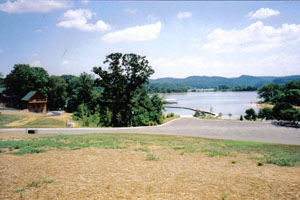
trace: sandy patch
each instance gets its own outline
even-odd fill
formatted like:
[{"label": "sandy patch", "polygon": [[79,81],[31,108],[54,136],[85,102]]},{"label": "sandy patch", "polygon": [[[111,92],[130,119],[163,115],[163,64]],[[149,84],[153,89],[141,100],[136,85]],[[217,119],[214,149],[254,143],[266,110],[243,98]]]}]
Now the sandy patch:
[{"label": "sandy patch", "polygon": [[41,116],[46,116],[46,114],[40,113],[30,112],[26,109],[24,110],[1,110],[0,112],[3,114],[18,115],[34,116],[38,117]]},{"label": "sandy patch", "polygon": [[33,116],[32,116],[29,116],[25,117],[26,118],[20,120],[14,121],[5,125],[5,126],[10,127],[14,127],[26,125],[27,123],[35,120],[36,119],[38,118]]},{"label": "sandy patch", "polygon": [[[17,115],[21,115],[26,116],[26,117],[20,120],[14,121],[10,123],[5,125],[5,126],[10,127],[15,127],[24,126],[28,123],[37,119],[45,118],[46,117],[48,119],[54,119],[62,121],[65,123],[68,119],[70,123],[71,122],[75,122],[72,119],[72,113],[67,113],[63,112],[62,111],[60,116],[48,116],[45,114],[38,113],[28,112],[28,110],[5,110],[0,112],[2,112],[2,114]],[[76,127],[78,126],[78,123],[75,123]]]},{"label": "sandy patch", "polygon": [[[145,161],[146,153],[130,149],[122,150],[115,150],[90,148],[80,150],[70,151],[53,151],[45,153],[19,156],[0,154],[0,199],[223,199],[300,199],[300,168],[292,167],[282,167],[271,165],[257,166],[255,161],[247,160],[242,157],[208,157],[201,153],[186,153],[181,156],[179,151],[161,150],[152,150],[161,159],[157,161]],[[236,160],[237,164],[232,164],[232,160]]]}]

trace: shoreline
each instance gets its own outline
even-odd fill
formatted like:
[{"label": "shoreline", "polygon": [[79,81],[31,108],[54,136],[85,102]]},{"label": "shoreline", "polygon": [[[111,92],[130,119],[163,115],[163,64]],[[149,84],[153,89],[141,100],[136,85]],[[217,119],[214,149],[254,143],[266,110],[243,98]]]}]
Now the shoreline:
[{"label": "shoreline", "polygon": [[192,91],[184,92],[178,92],[162,93],[150,93],[150,95],[156,95],[154,94],[159,95],[166,95],[177,94],[181,94],[196,93],[209,93],[220,92],[224,93],[222,92],[258,92],[256,91],[224,91],[218,90],[220,91],[204,91],[190,92]]}]

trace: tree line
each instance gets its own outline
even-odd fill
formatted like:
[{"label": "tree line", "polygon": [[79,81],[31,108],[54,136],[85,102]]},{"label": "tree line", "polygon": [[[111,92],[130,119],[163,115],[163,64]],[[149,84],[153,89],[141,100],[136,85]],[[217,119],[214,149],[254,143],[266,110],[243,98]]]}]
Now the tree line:
[{"label": "tree line", "polygon": [[6,87],[5,94],[10,100],[14,102],[14,107],[19,108],[21,104],[21,98],[25,96],[28,92],[33,90],[38,91],[45,95],[48,101],[47,106],[49,110],[65,110],[68,112],[74,112],[74,118],[83,122],[86,127],[92,123],[98,126],[136,126],[158,124],[162,123],[163,117],[162,111],[163,109],[162,99],[156,95],[149,95],[145,87],[154,71],[145,57],[134,54],[128,54],[114,53],[107,56],[104,62],[105,66],[98,66],[93,68],[94,75],[83,72],[79,77],[71,75],[64,75],[60,76],[50,75],[43,67],[32,67],[26,64],[16,64],[13,69],[3,80],[3,86]]},{"label": "tree line", "polygon": [[300,115],[299,110],[297,110],[296,106],[300,106],[300,81],[293,80],[284,84],[280,85],[276,83],[270,83],[265,85],[258,89],[259,98],[263,99],[262,103],[275,105],[273,108],[264,108],[259,110],[258,114],[255,113],[254,109],[250,109],[246,110],[245,118],[249,120],[256,120],[256,118],[270,120],[274,119],[277,120],[282,120],[295,122],[296,121],[300,121]]},{"label": "tree line", "polygon": [[215,91],[256,91],[257,89],[257,87],[255,86],[247,86],[240,84],[242,85],[234,86],[223,85],[219,85],[213,89],[215,89]]}]

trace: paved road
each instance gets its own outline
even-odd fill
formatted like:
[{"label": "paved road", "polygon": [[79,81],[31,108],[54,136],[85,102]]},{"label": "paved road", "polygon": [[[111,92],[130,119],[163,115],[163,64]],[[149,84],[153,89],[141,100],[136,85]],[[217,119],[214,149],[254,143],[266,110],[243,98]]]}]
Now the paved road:
[{"label": "paved road", "polygon": [[[100,133],[143,133],[164,134],[175,135],[194,136],[210,138],[225,139],[235,140],[252,141],[266,142],[286,144],[293,144],[300,145],[300,129],[275,126],[269,123],[248,122],[217,120],[204,120],[188,117],[183,117],[165,124],[153,127],[144,127],[122,128],[39,128],[38,130],[39,134],[77,134]],[[25,133],[25,129],[0,129],[0,132],[6,132]]]}]

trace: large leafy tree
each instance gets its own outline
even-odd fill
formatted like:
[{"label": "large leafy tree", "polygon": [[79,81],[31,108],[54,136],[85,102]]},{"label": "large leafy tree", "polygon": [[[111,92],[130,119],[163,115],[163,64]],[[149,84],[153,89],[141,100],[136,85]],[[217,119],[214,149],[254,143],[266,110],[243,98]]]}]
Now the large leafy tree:
[{"label": "large leafy tree", "polygon": [[2,77],[4,77],[2,73],[0,71],[0,87],[4,87],[4,78]]},{"label": "large leafy tree", "polygon": [[24,64],[16,64],[11,72],[6,77],[4,81],[5,81],[5,85],[8,89],[5,91],[8,96],[10,96],[15,99],[15,100],[17,104],[17,107],[20,102],[20,99],[28,93],[29,91],[34,90],[38,91],[44,94],[45,95],[47,95],[47,85],[49,78],[48,72],[44,69],[40,67],[31,67],[30,65]]},{"label": "large leafy tree", "polygon": [[273,111],[273,115],[275,119],[280,120],[296,121],[299,120],[299,116],[300,117],[299,113],[290,103],[284,102],[279,102],[281,103],[277,103],[272,110]]},{"label": "large leafy tree", "polygon": [[69,82],[67,90],[68,92],[68,102],[67,111],[72,112],[73,112],[77,109],[79,105],[84,104],[90,108],[93,101],[92,101],[94,96],[96,96],[94,89],[94,80],[92,76],[93,75],[88,74],[84,72],[85,73],[81,73],[79,77],[74,77],[67,82]]},{"label": "large leafy tree", "polygon": [[256,121],[257,117],[255,110],[253,108],[249,108],[251,109],[248,109],[244,112],[247,114],[243,117],[248,120],[252,120]]},{"label": "large leafy tree", "polygon": [[[103,64],[108,64],[107,68],[105,67],[94,67],[92,71],[100,77],[95,80],[95,85],[103,88],[102,95],[99,103],[102,111],[102,115],[107,115],[109,112],[110,118],[107,125],[114,126],[127,126],[144,124],[150,121],[150,118],[146,116],[149,108],[153,105],[150,99],[142,86],[148,82],[149,77],[154,73],[154,71],[149,64],[148,60],[144,57],[134,54],[130,54],[114,53],[107,56]],[[136,116],[138,116],[147,119],[136,120]],[[137,123],[136,121],[141,121],[141,123]]]},{"label": "large leafy tree", "polygon": [[273,119],[273,113],[271,108],[262,108],[264,109],[260,109],[258,114],[258,118],[260,119],[264,119],[269,120]]},{"label": "large leafy tree", "polygon": [[278,102],[278,97],[280,96],[282,92],[281,91],[280,85],[279,85],[275,83],[268,83],[270,84],[265,84],[265,85],[258,89],[258,92],[259,98],[263,98],[265,102],[273,102],[277,100]]},{"label": "large leafy tree", "polygon": [[48,100],[48,107],[51,111],[52,110],[64,109],[64,107],[66,103],[67,93],[66,91],[67,85],[65,81],[65,80],[58,76],[50,76],[48,82],[47,86],[48,86],[47,96]]}]

